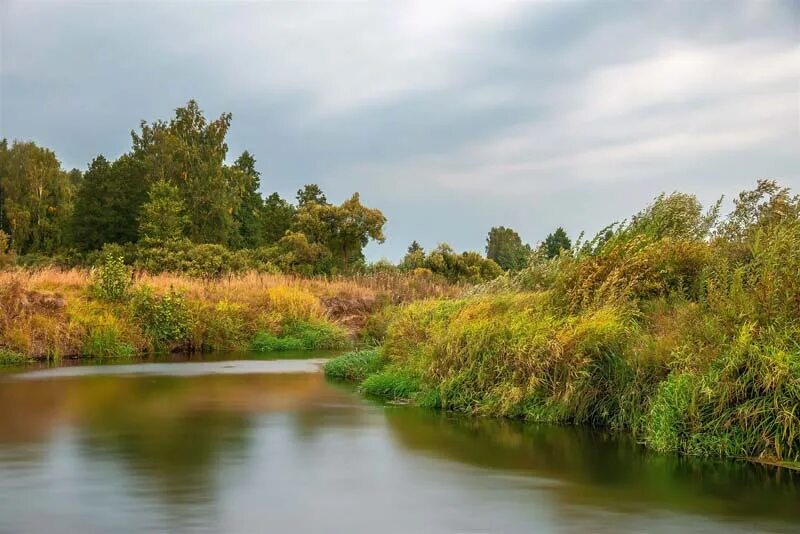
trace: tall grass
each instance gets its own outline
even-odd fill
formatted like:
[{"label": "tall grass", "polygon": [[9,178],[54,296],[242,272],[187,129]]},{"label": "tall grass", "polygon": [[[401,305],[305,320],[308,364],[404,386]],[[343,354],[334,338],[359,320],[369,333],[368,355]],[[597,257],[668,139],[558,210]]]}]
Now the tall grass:
[{"label": "tall grass", "polygon": [[469,291],[463,299],[413,302],[401,308],[390,320],[383,349],[385,368],[363,379],[364,390],[391,398],[407,396],[422,404],[479,415],[516,417],[539,422],[579,423],[629,430],[653,449],[699,455],[748,457],[772,461],[800,462],[800,199],[771,182],[759,182],[757,189],[740,195],[730,216],[719,221],[717,204],[705,212],[693,197],[678,194],[661,197],[626,223],[612,225],[593,239],[552,260],[534,257],[529,268]]},{"label": "tall grass", "polygon": [[448,297],[460,293],[463,288],[423,277],[385,273],[347,277],[302,277],[280,274],[250,273],[218,279],[200,279],[168,274],[152,275],[128,272],[113,260],[93,272],[52,268],[0,270],[0,349],[34,358],[99,355],[106,357],[140,352],[148,349],[167,350],[219,350],[255,348],[261,350],[311,348],[344,348],[357,336],[382,337],[386,320],[374,321],[388,305],[429,297]]}]

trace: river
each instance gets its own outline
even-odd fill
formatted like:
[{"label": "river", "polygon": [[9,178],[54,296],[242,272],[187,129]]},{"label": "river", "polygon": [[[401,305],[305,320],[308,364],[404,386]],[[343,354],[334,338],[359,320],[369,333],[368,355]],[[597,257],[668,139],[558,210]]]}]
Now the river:
[{"label": "river", "polygon": [[0,376],[0,533],[208,532],[235,533],[345,532],[405,533],[554,532],[800,532],[800,473],[733,460],[700,460],[654,454],[625,438],[603,431],[470,418],[369,401],[345,385],[328,382],[319,371],[321,354],[307,360],[292,355],[270,360],[250,355],[207,356],[111,365],[70,364],[57,367],[4,370]]}]

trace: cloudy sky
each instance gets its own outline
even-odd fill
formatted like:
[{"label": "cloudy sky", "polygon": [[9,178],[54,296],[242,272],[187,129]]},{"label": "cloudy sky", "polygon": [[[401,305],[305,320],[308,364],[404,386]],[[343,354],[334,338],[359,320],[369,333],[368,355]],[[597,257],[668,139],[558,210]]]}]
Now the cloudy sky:
[{"label": "cloudy sky", "polygon": [[389,219],[386,244],[368,249],[369,257],[399,259],[412,238],[429,247],[446,240],[459,249],[483,249],[486,232],[494,225],[509,225],[534,244],[559,224],[574,236],[635,212],[660,191],[695,192],[705,203],[752,185],[758,177],[774,177],[800,190],[800,1],[503,2],[427,1],[395,3],[289,2],[0,2],[0,137],[33,140],[54,150],[65,166],[83,168],[99,152],[113,158],[130,148],[129,132],[143,119],[168,118],[174,109],[194,97],[209,117],[232,111],[231,159],[246,148],[257,156],[263,190],[291,197],[303,183],[316,182],[337,203],[357,189],[366,203],[382,209]]}]

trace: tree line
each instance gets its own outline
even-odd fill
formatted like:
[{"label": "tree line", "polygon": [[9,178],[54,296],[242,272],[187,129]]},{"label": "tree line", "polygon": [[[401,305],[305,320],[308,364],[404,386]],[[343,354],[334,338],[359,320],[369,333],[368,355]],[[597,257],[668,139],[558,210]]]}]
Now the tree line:
[{"label": "tree line", "polygon": [[[0,141],[0,255],[7,251],[30,263],[54,258],[65,264],[91,263],[101,249],[124,257],[128,261],[152,272],[173,271],[212,275],[234,270],[260,269],[313,274],[344,273],[367,269],[362,249],[370,242],[383,242],[386,218],[380,210],[363,205],[357,192],[339,205],[331,203],[316,183],[303,186],[292,203],[274,192],[264,198],[260,193],[261,178],[253,155],[245,150],[230,164],[226,163],[229,148],[225,140],[233,118],[229,112],[209,121],[194,100],[177,109],[169,121],[140,122],[139,129],[131,131],[131,149],[113,161],[99,154],[84,171],[63,169],[54,152],[29,141]],[[494,278],[504,270],[522,269],[533,252],[554,256],[571,245],[562,228],[550,235],[536,251],[522,241],[514,230],[500,226],[489,231],[485,257],[475,252],[456,253],[447,243],[425,253],[415,240],[398,268],[404,270],[425,269],[454,281],[480,281]]]}]

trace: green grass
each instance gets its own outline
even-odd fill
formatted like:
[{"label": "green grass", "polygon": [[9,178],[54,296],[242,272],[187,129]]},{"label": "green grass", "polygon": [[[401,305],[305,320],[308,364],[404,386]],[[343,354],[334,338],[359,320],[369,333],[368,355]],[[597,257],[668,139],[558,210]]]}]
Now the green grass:
[{"label": "green grass", "polygon": [[130,358],[136,355],[136,350],[133,345],[122,340],[120,334],[114,327],[106,326],[96,328],[90,332],[83,346],[83,355],[92,358]]},{"label": "green grass", "polygon": [[279,336],[269,332],[260,332],[256,334],[251,343],[251,349],[258,352],[313,350],[329,350],[347,348],[348,342],[345,331],[339,327],[328,323],[314,323],[298,321],[294,321],[283,326]]},{"label": "green grass", "polygon": [[304,344],[302,340],[294,337],[279,337],[267,332],[258,332],[251,343],[251,349],[258,352],[298,351],[303,350],[309,350]]},{"label": "green grass", "polygon": [[392,401],[405,400],[413,400],[416,395],[420,392],[420,384],[418,380],[406,372],[393,370],[384,370],[368,376],[361,384],[360,388],[365,394]]},{"label": "green grass", "polygon": [[25,363],[30,360],[25,355],[12,351],[0,348],[0,365],[6,365],[10,366],[15,365],[19,365]]},{"label": "green grass", "polygon": [[355,382],[361,382],[368,376],[381,370],[386,363],[377,349],[372,350],[354,351],[332,359],[325,363],[323,369],[326,376],[334,379]]}]

